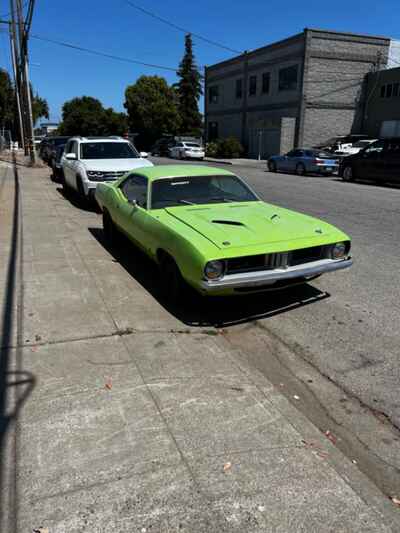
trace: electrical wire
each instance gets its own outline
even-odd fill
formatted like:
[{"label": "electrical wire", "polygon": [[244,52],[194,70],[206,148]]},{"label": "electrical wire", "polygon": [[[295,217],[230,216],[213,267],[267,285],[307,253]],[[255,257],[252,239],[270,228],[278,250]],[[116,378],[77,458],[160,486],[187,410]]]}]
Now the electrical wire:
[{"label": "electrical wire", "polygon": [[32,34],[31,37],[33,39],[58,45],[64,47],[80,51],[107,58],[129,63],[136,64],[152,68],[162,69],[176,73],[178,67],[170,67],[148,63],[133,59],[106,53],[96,50],[83,47],[69,43],[56,40],[39,36],[39,35]]},{"label": "electrical wire", "polygon": [[172,22],[168,20],[163,18],[155,13],[148,10],[136,4],[129,0],[125,0],[125,3],[131,7],[177,30],[187,34],[190,34],[197,39],[205,42],[209,44],[220,48],[236,54],[242,54],[243,52],[237,50],[210,39],[179,26]]}]

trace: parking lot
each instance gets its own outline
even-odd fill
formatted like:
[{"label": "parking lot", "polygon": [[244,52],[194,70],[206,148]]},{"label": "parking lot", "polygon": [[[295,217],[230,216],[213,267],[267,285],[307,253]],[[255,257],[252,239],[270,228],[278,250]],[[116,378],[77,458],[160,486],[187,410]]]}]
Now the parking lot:
[{"label": "parking lot", "polygon": [[[180,520],[184,529],[191,532],[190,519],[205,521],[196,531],[225,531],[223,517],[237,515],[226,531],[243,531],[249,516],[256,516],[241,491],[240,508],[227,495],[232,490],[220,476],[221,464],[229,465],[233,454],[257,435],[253,448],[268,443],[269,449],[289,450],[290,460],[306,472],[315,471],[295,449],[312,434],[311,426],[301,433],[302,412],[323,435],[328,431],[350,465],[329,449],[337,472],[342,461],[341,479],[348,480],[361,499],[341,488],[340,496],[324,477],[323,487],[335,494],[331,509],[328,495],[320,511],[327,521],[342,509],[341,526],[351,531],[354,516],[361,516],[361,501],[376,505],[390,522],[390,512],[362,476],[357,478],[358,468],[382,491],[385,498],[400,494],[400,434],[399,370],[400,274],[396,266],[400,258],[400,188],[343,182],[336,177],[308,177],[266,172],[263,167],[238,165],[227,167],[246,179],[264,200],[320,217],[342,228],[353,240],[353,268],[328,275],[302,287],[255,296],[216,300],[211,303],[199,297],[176,310],[161,297],[157,268],[127,242],[113,249],[104,240],[99,212],[49,180],[48,169],[21,170],[21,200],[1,205],[6,222],[1,231],[3,259],[0,275],[4,288],[11,278],[13,230],[20,216],[23,222],[19,254],[23,259],[14,276],[24,290],[4,291],[3,298],[9,317],[3,316],[2,347],[18,372],[18,360],[25,361],[16,399],[8,399],[23,429],[16,435],[22,464],[19,476],[21,522],[19,532],[39,526],[40,513],[50,522],[67,511],[72,515],[83,500],[79,516],[58,524],[58,531],[83,531],[84,523],[98,531],[112,524],[115,511],[120,518],[115,531],[122,531],[135,512],[145,531],[150,522],[177,529]],[[259,494],[265,481],[256,477],[258,458],[241,462],[248,486],[238,477],[237,486],[247,494]],[[0,193],[15,199],[12,169],[1,167]],[[203,416],[206,429],[201,431],[181,409],[195,400],[202,407],[193,416]],[[365,529],[358,522],[353,531],[378,531],[374,516],[366,515]],[[144,504],[158,499],[163,502],[159,518]],[[286,433],[275,409],[285,412],[293,425]],[[267,482],[282,483],[281,499],[291,484],[278,474]],[[178,478],[190,494],[186,500],[176,494]],[[268,414],[265,402],[253,388],[255,382],[268,396]],[[197,491],[210,497],[211,509],[194,495]],[[297,489],[307,491],[306,477],[298,481]],[[122,495],[131,490],[132,498],[122,506]],[[310,508],[316,510],[322,501],[310,498]],[[222,396],[221,387],[229,383],[229,397]],[[120,501],[118,509],[109,506],[106,499]],[[176,513],[165,523],[165,508]],[[82,487],[93,487],[89,496],[81,495]],[[103,488],[112,477],[113,487],[102,494]],[[278,520],[282,510],[270,501]],[[285,509],[299,517],[286,500]],[[270,455],[271,465],[282,459]],[[256,518],[262,523],[260,502]],[[155,164],[172,162],[157,157]],[[8,468],[2,480],[13,477]],[[284,405],[274,390],[287,399]],[[244,393],[245,398],[239,401],[236,393]],[[169,430],[160,427],[161,417]]]}]

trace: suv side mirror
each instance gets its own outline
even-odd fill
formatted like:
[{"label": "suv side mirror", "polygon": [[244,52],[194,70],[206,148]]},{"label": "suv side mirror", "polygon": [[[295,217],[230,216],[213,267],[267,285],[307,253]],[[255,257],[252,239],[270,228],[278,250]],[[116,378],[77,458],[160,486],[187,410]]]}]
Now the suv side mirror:
[{"label": "suv side mirror", "polygon": [[77,159],[77,155],[74,153],[67,153],[65,156],[67,160],[75,160]]},{"label": "suv side mirror", "polygon": [[140,152],[140,157],[143,158],[148,158],[148,152]]}]

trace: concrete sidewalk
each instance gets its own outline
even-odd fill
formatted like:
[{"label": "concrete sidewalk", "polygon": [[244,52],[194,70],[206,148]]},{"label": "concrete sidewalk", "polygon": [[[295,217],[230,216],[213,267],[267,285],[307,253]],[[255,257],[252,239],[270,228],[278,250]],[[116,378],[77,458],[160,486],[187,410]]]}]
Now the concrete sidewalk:
[{"label": "concrete sidewalk", "polygon": [[82,208],[73,196],[65,197],[49,179],[47,169],[18,169],[18,176],[3,165],[0,169],[0,301],[2,306],[1,341],[0,408],[2,445],[0,531],[23,533],[45,526],[50,533],[149,532],[352,532],[399,532],[398,514],[376,487],[282,396],[263,375],[251,367],[241,351],[233,349],[221,330],[185,324],[157,296],[157,270],[131,248],[123,252],[133,260],[131,265],[107,249],[102,240],[101,219],[95,212]]}]

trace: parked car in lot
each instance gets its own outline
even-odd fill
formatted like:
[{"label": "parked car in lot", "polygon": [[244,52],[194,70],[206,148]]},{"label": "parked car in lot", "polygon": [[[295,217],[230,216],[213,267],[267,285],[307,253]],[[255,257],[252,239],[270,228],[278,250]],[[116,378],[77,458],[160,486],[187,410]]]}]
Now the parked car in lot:
[{"label": "parked car in lot", "polygon": [[381,139],[371,144],[356,154],[350,155],[343,159],[340,165],[339,173],[344,181],[354,181],[358,179],[365,179],[383,183],[386,182],[400,182],[400,137],[392,138]]},{"label": "parked car in lot", "polygon": [[280,171],[293,172],[301,176],[307,174],[315,173],[319,174],[330,175],[337,171],[339,166],[338,159],[331,154],[319,150],[311,149],[293,149],[285,155],[279,156],[272,156],[267,160],[268,169],[272,172]]},{"label": "parked car in lot", "polygon": [[165,138],[159,139],[153,146],[150,151],[153,156],[166,157],[170,157],[170,148],[174,146],[175,142],[175,140],[171,137],[167,137]]},{"label": "parked car in lot", "polygon": [[64,136],[56,136],[52,137],[47,137],[41,141],[39,154],[42,159],[50,166],[52,166],[52,160],[55,158],[56,154],[57,147],[61,145],[65,145],[69,138],[70,137]]},{"label": "parked car in lot", "polygon": [[237,176],[224,169],[195,165],[162,165],[151,168],[136,169],[114,183],[101,183],[96,190],[95,197],[103,213],[103,227],[106,235],[112,242],[121,231],[159,264],[164,287],[171,299],[178,299],[186,282],[203,295],[236,295],[279,288],[296,283],[307,282],[322,274],[351,266],[350,249],[350,238],[340,230],[326,222],[292,211],[265,203]]},{"label": "parked car in lot", "polygon": [[177,142],[174,146],[170,148],[170,155],[172,158],[183,159],[196,159],[200,160],[204,159],[205,155],[205,151],[203,147],[199,143],[184,141],[180,142]]},{"label": "parked car in lot", "polygon": [[63,186],[73,188],[81,195],[86,198],[92,198],[99,182],[115,181],[129,171],[139,167],[153,167],[152,163],[145,158],[146,154],[139,153],[129,141],[121,137],[75,137],[68,140],[61,159],[61,163],[64,179]]}]

